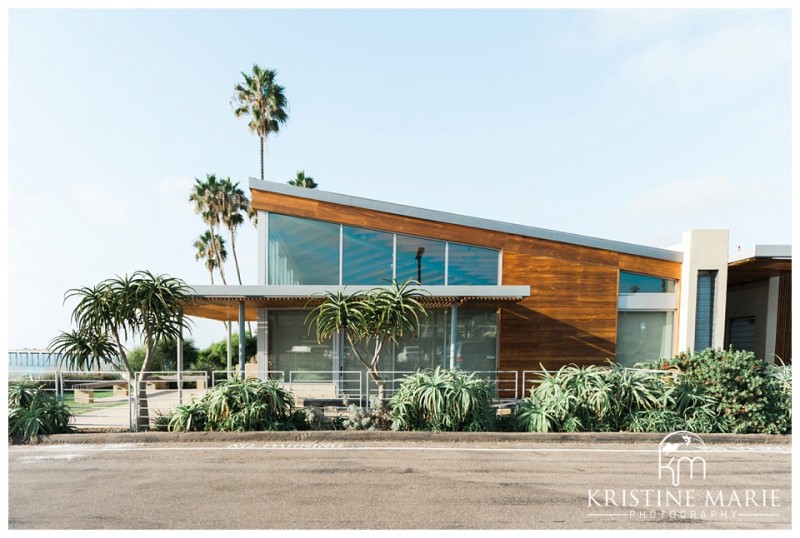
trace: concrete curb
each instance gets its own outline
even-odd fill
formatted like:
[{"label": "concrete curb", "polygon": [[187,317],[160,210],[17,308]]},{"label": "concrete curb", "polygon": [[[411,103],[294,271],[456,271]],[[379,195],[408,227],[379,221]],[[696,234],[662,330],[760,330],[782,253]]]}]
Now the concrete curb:
[{"label": "concrete curb", "polygon": [[[516,443],[539,444],[628,444],[637,443],[657,445],[668,434],[660,433],[639,433],[617,432],[585,433],[509,433],[487,432],[405,432],[383,431],[283,431],[279,432],[194,432],[180,433],[158,432],[130,433],[85,433],[52,435],[38,439],[34,444],[109,444],[132,443],[189,443],[212,442],[216,443],[301,442],[309,443],[332,442],[425,443],[430,442],[463,443]],[[742,434],[718,434],[700,434],[705,444],[791,445],[791,435]]]}]

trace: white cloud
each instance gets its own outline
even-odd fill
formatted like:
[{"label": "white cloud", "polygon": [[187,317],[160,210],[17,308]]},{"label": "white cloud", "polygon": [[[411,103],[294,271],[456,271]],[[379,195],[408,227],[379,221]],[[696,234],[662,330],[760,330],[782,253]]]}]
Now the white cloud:
[{"label": "white cloud", "polygon": [[694,40],[680,39],[673,37],[663,39],[630,58],[621,68],[621,74],[626,79],[647,85],[665,86],[684,91],[689,91],[709,83],[717,85],[739,83],[766,75],[788,63],[790,46],[788,34],[783,29],[764,23],[740,24],[723,28],[713,34]]},{"label": "white cloud", "polygon": [[789,184],[784,185],[758,178],[737,178],[718,176],[692,179],[677,179],[632,196],[622,207],[617,216],[616,226],[622,228],[627,227],[634,241],[644,241],[649,244],[654,244],[645,238],[660,230],[670,229],[676,234],[689,229],[731,229],[731,244],[780,243],[787,242],[790,237],[791,208]]},{"label": "white cloud", "polygon": [[192,215],[194,212],[192,205],[187,201],[194,184],[194,178],[186,177],[168,176],[158,181],[155,185],[155,189],[158,194],[159,203],[162,210],[178,215]]},{"label": "white cloud", "polygon": [[74,198],[77,207],[82,217],[92,219],[106,221],[125,221],[133,213],[129,204],[109,188],[95,184],[76,184],[71,189],[71,193]]},{"label": "white cloud", "polygon": [[626,44],[630,41],[646,37],[651,38],[655,34],[674,27],[681,23],[691,13],[684,10],[664,9],[611,9],[609,10],[602,10],[597,13],[592,22],[594,38],[598,45],[621,45]]}]

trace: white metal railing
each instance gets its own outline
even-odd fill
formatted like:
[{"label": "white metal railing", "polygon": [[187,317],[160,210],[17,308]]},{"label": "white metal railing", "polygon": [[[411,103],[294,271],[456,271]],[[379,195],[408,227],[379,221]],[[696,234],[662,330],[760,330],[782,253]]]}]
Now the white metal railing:
[{"label": "white metal railing", "polygon": [[[154,371],[140,372],[136,374],[136,389],[143,386],[144,394],[139,394],[134,404],[138,406],[139,428],[149,428],[161,416],[166,416],[176,407],[197,398],[201,398],[209,391],[208,380],[209,376],[205,370],[198,371]],[[144,413],[143,403],[147,403],[147,414]]]},{"label": "white metal railing", "polygon": [[301,399],[305,402],[309,400],[341,400],[364,405],[364,387],[362,371],[290,371],[286,388],[293,393],[296,399]]},{"label": "white metal railing", "polygon": [[[29,379],[43,385],[70,406],[75,417],[73,425],[78,428],[117,427],[135,429],[136,405],[135,390],[127,378],[127,372],[117,372],[112,379],[107,372],[63,371],[46,372],[36,370],[12,372],[9,381]],[[365,408],[370,406],[370,398],[377,395],[377,386],[366,371],[318,371],[281,371],[262,372],[270,379],[278,380],[293,393],[298,404],[328,403],[332,400],[347,401]],[[137,388],[143,380],[148,412],[138,426],[146,426],[145,421],[151,422],[159,416],[168,414],[177,406],[205,395],[209,389],[228,378],[228,371],[216,371],[209,374],[204,371],[153,371],[136,374]],[[540,382],[546,372],[553,376],[558,371],[537,369],[520,371],[511,370],[471,372],[496,384],[496,402],[512,402],[530,395],[530,390]],[[404,370],[380,371],[385,383],[385,398],[391,398],[405,378],[416,371]],[[676,382],[681,372],[671,370],[628,369],[652,375],[671,376]],[[233,377],[238,372],[229,372]]]},{"label": "white metal railing", "polygon": [[[473,373],[493,383],[495,387],[495,400],[499,403],[506,403],[515,401],[517,398],[519,372],[513,370],[505,371],[490,371],[468,371],[468,373]],[[381,371],[381,376],[385,381],[385,399],[391,398],[406,377],[417,372],[417,370],[411,371],[400,371],[391,370],[387,371]],[[372,396],[377,396],[377,386],[367,373],[367,401],[369,402]]]},{"label": "white metal railing", "polygon": [[[238,370],[228,372],[226,369],[221,371],[211,371],[211,378],[212,380],[211,385],[212,387],[224,382],[237,378],[238,378],[239,374]],[[268,379],[277,380],[284,384],[286,378],[285,371],[269,370],[264,372],[258,372],[259,376],[259,379]],[[261,375],[266,375],[266,378],[262,378]]]}]

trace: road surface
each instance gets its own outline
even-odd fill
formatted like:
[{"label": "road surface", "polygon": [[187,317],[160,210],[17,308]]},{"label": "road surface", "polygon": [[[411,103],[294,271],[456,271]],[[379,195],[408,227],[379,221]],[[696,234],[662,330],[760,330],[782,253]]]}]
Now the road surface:
[{"label": "road surface", "polygon": [[700,455],[707,474],[703,480],[699,459],[692,470],[684,465],[682,481],[676,488],[665,475],[659,480],[659,449],[650,442],[631,444],[397,442],[305,442],[271,441],[238,443],[222,442],[9,446],[9,529],[688,529],[789,529],[791,524],[791,445],[742,445],[714,446]]}]

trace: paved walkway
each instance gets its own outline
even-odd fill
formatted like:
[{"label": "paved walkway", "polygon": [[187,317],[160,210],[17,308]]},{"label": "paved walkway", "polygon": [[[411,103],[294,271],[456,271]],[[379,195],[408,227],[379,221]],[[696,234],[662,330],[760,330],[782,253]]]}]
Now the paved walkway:
[{"label": "paved walkway", "polygon": [[[128,397],[109,397],[95,400],[98,406],[85,413],[78,414],[74,416],[73,426],[79,429],[108,428],[129,428],[132,402]],[[208,389],[184,389],[180,394],[175,390],[156,390],[148,393],[148,406],[152,416],[159,414],[165,414],[178,405],[189,403],[194,399],[200,399],[207,393]],[[117,401],[119,405],[105,406]]]}]

